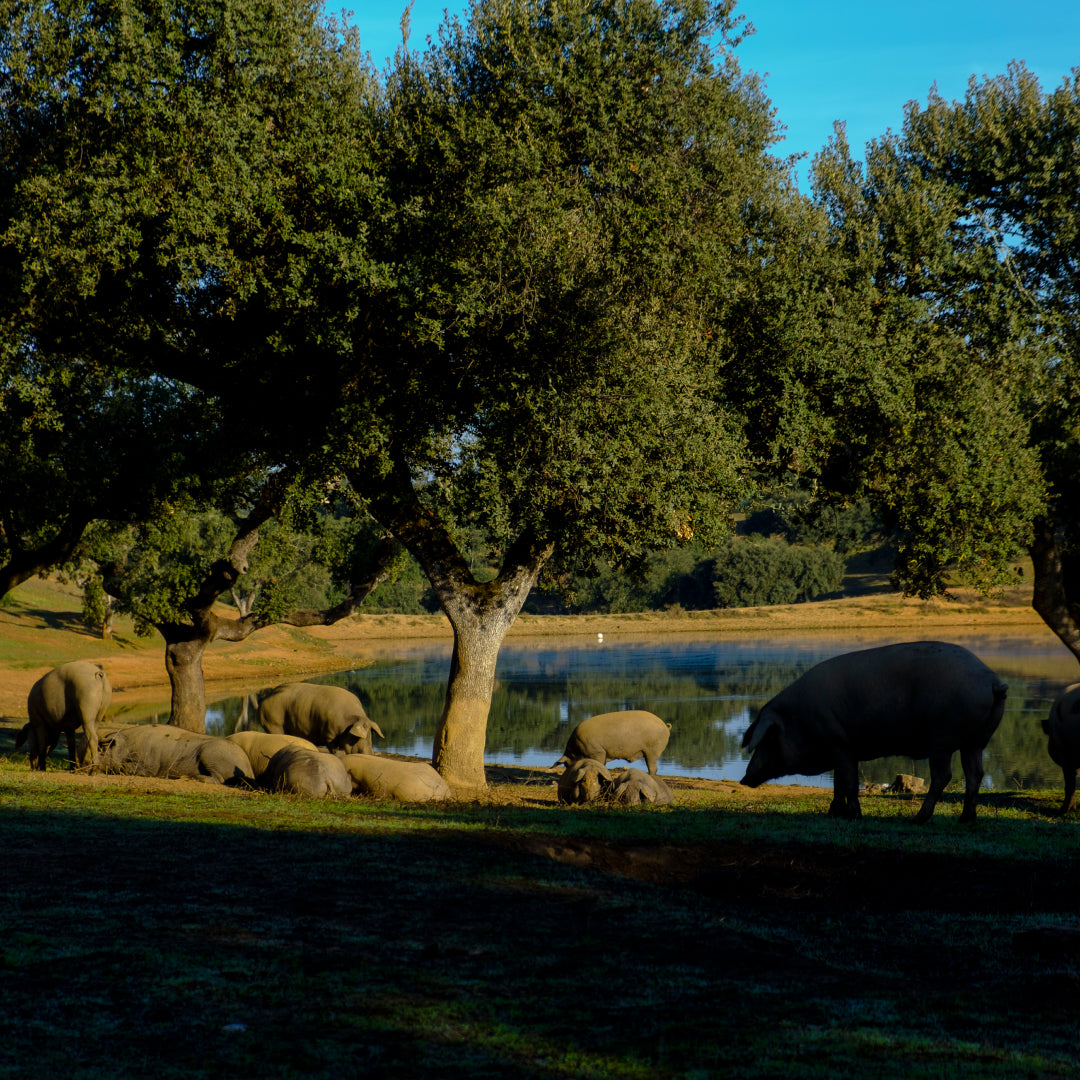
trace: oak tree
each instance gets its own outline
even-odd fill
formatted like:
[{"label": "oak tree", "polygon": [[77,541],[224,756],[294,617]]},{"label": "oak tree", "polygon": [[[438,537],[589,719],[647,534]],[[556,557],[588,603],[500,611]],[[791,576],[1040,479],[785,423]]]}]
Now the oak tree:
[{"label": "oak tree", "polygon": [[898,581],[921,595],[939,594],[957,569],[985,588],[1006,580],[1018,549],[1028,549],[1034,564],[1034,606],[1066,645],[1080,658],[1080,579],[1074,570],[1080,545],[1078,393],[1077,275],[1080,210],[1076,203],[1080,138],[1080,71],[1047,94],[1020,63],[1002,77],[970,82],[965,100],[948,103],[933,92],[925,106],[909,103],[902,131],[870,143],[864,170],[852,161],[841,132],[816,162],[818,192],[831,217],[836,243],[850,251],[871,299],[866,319],[887,342],[882,369],[895,387],[897,407],[868,412],[863,422],[874,448],[852,472],[866,482],[901,533]]}]

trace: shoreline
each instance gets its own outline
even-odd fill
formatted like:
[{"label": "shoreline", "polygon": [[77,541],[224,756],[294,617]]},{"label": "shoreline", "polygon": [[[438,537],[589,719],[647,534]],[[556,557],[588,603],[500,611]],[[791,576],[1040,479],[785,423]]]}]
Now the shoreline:
[{"label": "shoreline", "polygon": [[[1052,647],[1058,640],[1030,606],[1030,589],[1014,589],[993,600],[959,589],[949,599],[925,601],[884,593],[765,608],[585,615],[521,615],[508,632],[506,642],[521,644],[604,637],[605,642],[662,637],[693,639],[820,636],[854,641],[860,637],[963,638],[992,635],[1021,635]],[[54,580],[35,580],[18,587],[0,612],[0,718],[9,723],[26,721],[26,692],[43,673],[68,660],[85,659],[103,664],[115,689],[130,704],[169,698],[161,636],[136,638],[129,621],[120,620],[110,640],[94,635],[81,624],[78,589]],[[217,642],[207,648],[203,661],[208,697],[221,697],[274,683],[363,666],[379,656],[442,641],[449,648],[454,637],[445,615],[357,614],[329,626],[298,628],[276,625],[260,630],[242,642]]]}]

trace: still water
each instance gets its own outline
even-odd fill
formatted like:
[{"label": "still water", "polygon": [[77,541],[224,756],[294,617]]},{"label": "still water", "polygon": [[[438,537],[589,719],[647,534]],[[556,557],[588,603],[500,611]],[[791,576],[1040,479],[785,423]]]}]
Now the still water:
[{"label": "still water", "polygon": [[[672,637],[639,642],[564,640],[505,645],[501,651],[487,734],[486,759],[488,763],[549,766],[561,755],[572,727],[592,714],[631,708],[652,711],[673,725],[671,738],[660,764],[660,773],[737,781],[746,769],[740,741],[758,707],[815,663],[843,652],[907,639],[911,637],[785,636],[781,639]],[[1080,677],[1075,659],[1049,632],[1044,636],[953,636],[997,672],[1010,687],[1004,718],[986,753],[987,786],[1004,790],[1061,787],[1061,770],[1049,758],[1040,724],[1057,692]],[[375,741],[378,750],[429,758],[443,701],[450,656],[448,643],[390,649],[361,669],[308,680],[342,685],[356,693],[387,738]],[[887,784],[900,771],[928,777],[927,763],[892,757],[862,764],[863,780]],[[207,716],[207,731],[224,735],[238,727],[245,700],[234,698],[212,704]],[[828,775],[802,780],[823,786],[832,783]],[[954,759],[954,777],[961,777],[959,761]]]}]

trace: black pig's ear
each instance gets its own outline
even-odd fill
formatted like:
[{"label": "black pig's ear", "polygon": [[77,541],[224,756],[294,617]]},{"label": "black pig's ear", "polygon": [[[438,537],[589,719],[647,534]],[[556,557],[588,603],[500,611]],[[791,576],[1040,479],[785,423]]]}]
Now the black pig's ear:
[{"label": "black pig's ear", "polygon": [[782,730],[783,726],[781,719],[775,712],[771,711],[762,715],[750,726],[744,736],[742,744],[744,749],[754,750],[772,730]]}]

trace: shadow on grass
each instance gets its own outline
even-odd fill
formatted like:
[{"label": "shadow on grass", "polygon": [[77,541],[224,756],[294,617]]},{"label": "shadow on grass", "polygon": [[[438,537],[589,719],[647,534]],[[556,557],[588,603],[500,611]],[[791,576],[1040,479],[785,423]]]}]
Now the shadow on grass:
[{"label": "shadow on grass", "polygon": [[[1043,887],[1053,878],[1076,881],[1077,861],[1033,872],[1029,862],[859,850],[841,829],[832,845],[769,844],[756,835],[747,842],[681,843],[703,819],[703,811],[639,816],[625,840],[544,834],[540,810],[492,810],[482,830],[474,812],[439,811],[439,827],[421,828],[427,814],[345,806],[308,807],[300,800],[163,796],[151,801],[81,792],[53,810],[0,786],[0,912],[0,1074],[16,1076],[338,1076],[542,1077],[817,1076],[827,1073],[907,1077],[929,1057],[959,1076],[1071,1075],[1080,984],[1078,961],[1010,949],[1011,936],[1037,922],[1077,928],[1075,890]],[[696,850],[702,876],[685,881],[644,872],[650,851],[660,862],[685,863]],[[638,828],[670,830],[667,841],[634,834]],[[980,904],[978,896],[1003,888],[997,907]],[[179,821],[186,812],[223,820]]]}]

